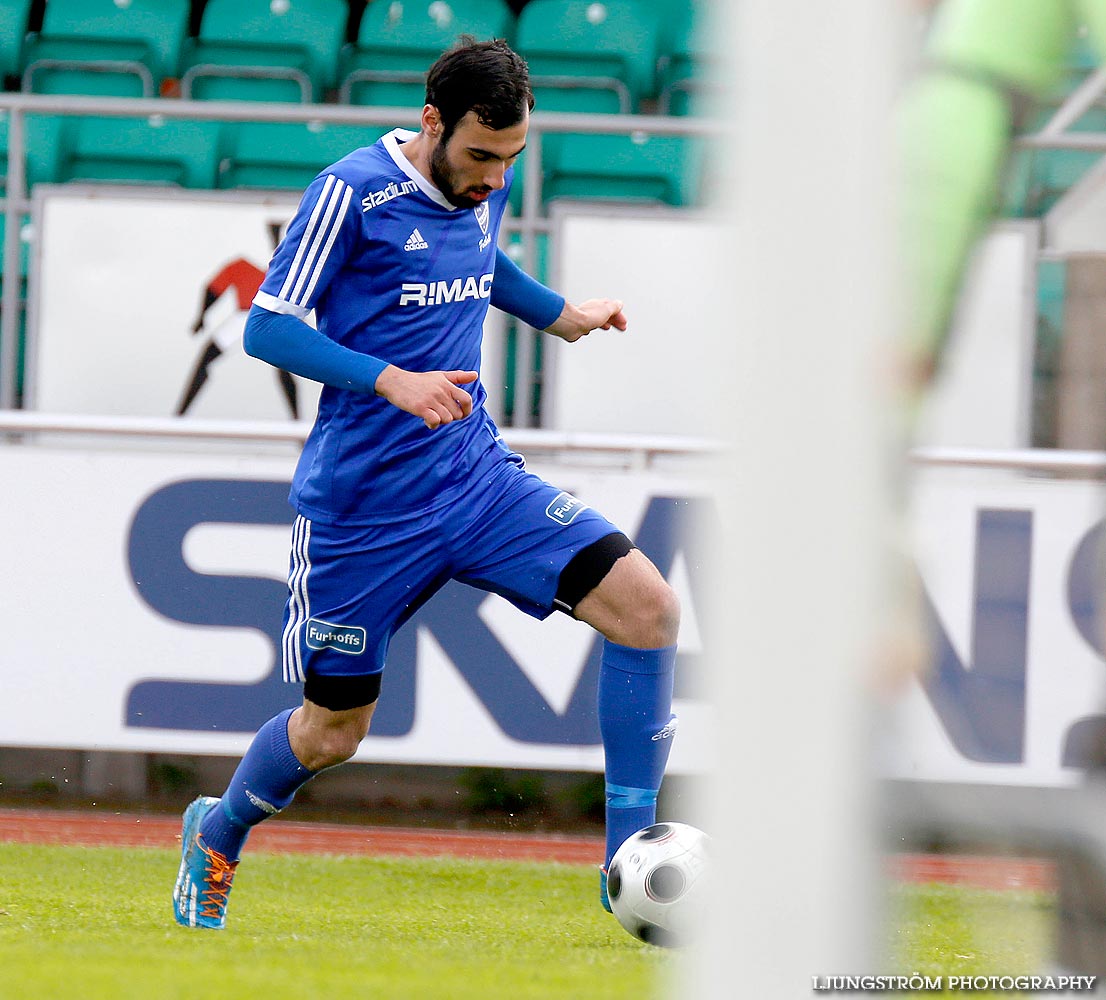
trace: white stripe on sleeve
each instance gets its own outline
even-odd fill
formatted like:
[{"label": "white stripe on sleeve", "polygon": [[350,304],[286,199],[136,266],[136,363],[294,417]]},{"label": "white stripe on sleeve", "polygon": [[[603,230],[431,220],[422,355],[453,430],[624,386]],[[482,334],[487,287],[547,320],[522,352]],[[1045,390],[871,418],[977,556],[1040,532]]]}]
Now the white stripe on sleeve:
[{"label": "white stripe on sleeve", "polygon": [[329,198],[330,192],[337,178],[332,175],[328,175],[301,238],[287,276],[278,297],[282,299],[288,299],[290,291],[295,281],[304,256],[314,237],[319,218]]},{"label": "white stripe on sleeve", "polygon": [[293,303],[302,306],[306,305],[306,295],[302,294],[310,276],[316,267],[325,264],[326,256],[333,244],[334,236],[340,228],[345,214],[344,207],[348,206],[350,187],[339,180],[333,186],[321,222],[317,228],[311,245],[298,270],[298,274],[290,296],[283,296]]},{"label": "white stripe on sleeve", "polygon": [[320,255],[309,282],[301,298],[301,306],[305,305],[310,299],[331,249],[340,229],[352,196],[352,188],[347,185],[345,189],[339,206],[335,224],[330,227],[330,234]]}]

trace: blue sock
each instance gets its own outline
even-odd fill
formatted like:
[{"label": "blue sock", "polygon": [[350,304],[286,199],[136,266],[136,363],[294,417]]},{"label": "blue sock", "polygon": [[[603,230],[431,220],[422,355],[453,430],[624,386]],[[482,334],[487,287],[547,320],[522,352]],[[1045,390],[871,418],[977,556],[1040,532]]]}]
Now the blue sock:
[{"label": "blue sock", "polygon": [[206,845],[226,856],[229,861],[236,861],[252,827],[286,807],[300,787],[313,777],[314,773],[303,766],[293,752],[288,738],[288,721],[293,711],[289,709],[265,723],[258,732],[232,778],[219,807],[211,809],[201,824],[200,832]]},{"label": "blue sock", "polygon": [[598,687],[598,714],[605,755],[606,802],[606,844],[605,869],[622,842],[638,830],[655,822],[657,797],[675,730],[675,718],[671,713],[671,706],[676,646],[653,649],[634,649],[606,640],[604,644]]}]

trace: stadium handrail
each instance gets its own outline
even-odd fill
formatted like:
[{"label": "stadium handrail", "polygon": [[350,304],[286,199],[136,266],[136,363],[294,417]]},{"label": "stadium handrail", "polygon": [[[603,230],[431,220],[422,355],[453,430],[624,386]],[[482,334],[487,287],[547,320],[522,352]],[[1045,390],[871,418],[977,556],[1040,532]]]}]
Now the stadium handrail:
[{"label": "stadium handrail", "polygon": [[[303,443],[312,427],[310,420],[242,420],[57,413],[0,408],[0,435],[47,433],[148,438]],[[527,452],[610,452],[643,457],[647,462],[660,455],[708,457],[722,455],[727,449],[721,441],[696,436],[573,432],[506,427],[502,433],[509,446]],[[907,455],[914,466],[984,468],[1059,473],[1076,472],[1106,474],[1106,452],[1041,448],[1002,448],[927,446],[911,449]]]},{"label": "stadium handrail", "polygon": [[[166,417],[48,413],[28,410],[0,409],[0,435],[9,436],[42,433],[108,437],[165,438],[205,441],[265,442],[303,444],[312,426],[309,420],[224,420]],[[709,457],[723,453],[723,444],[708,439],[688,436],[590,433],[508,428],[502,432],[508,446],[526,453],[605,453],[622,455],[633,467],[644,467],[660,456]]]},{"label": "stadium handrail", "polygon": [[1048,473],[1093,473],[1106,474],[1106,452],[1083,450],[1067,450],[1047,448],[1025,448],[1019,449],[970,447],[935,446],[914,448],[909,454],[911,462],[916,466],[981,468],[1015,470]]},{"label": "stadium handrail", "polygon": [[[20,248],[19,239],[23,216],[31,207],[26,184],[26,141],[24,115],[31,114],[74,116],[169,118],[229,122],[265,122],[357,124],[369,126],[411,126],[417,113],[414,109],[330,104],[300,104],[147,98],[128,98],[0,93],[0,115],[8,115],[8,170],[6,187],[0,197],[0,212],[4,212],[5,242],[0,271],[4,278],[0,309],[0,409],[10,409],[16,402]],[[546,132],[704,137],[721,134],[723,126],[717,121],[690,117],[552,112],[536,112],[530,120],[521,217],[504,220],[504,229],[522,235],[523,268],[533,272],[537,259],[536,237],[553,229],[549,219],[542,217],[542,184],[541,135]],[[520,385],[528,385],[533,354],[532,337],[520,337],[515,371],[526,375]],[[522,407],[517,422],[524,426],[529,422]]]}]

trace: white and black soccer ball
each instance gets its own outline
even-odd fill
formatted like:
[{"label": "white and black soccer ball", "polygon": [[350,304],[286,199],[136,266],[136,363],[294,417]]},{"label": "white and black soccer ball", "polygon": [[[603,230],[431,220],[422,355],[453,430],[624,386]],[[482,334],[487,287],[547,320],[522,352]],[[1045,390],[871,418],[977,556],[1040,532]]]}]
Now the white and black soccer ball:
[{"label": "white and black soccer ball", "polygon": [[633,936],[647,943],[664,947],[678,947],[691,942],[702,916],[706,872],[709,866],[709,838],[700,830],[684,823],[662,822],[640,830],[625,841],[614,855],[608,870],[607,890],[612,911],[623,927]]}]

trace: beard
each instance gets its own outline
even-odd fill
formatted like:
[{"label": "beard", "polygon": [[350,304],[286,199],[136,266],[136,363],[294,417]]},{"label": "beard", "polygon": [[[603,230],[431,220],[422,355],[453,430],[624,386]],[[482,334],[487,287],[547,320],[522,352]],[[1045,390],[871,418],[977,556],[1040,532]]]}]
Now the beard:
[{"label": "beard", "polygon": [[450,163],[446,152],[447,140],[438,142],[431,153],[429,162],[431,179],[435,185],[452,205],[459,208],[474,208],[484,201],[469,197],[458,190],[455,182],[456,172]]}]

